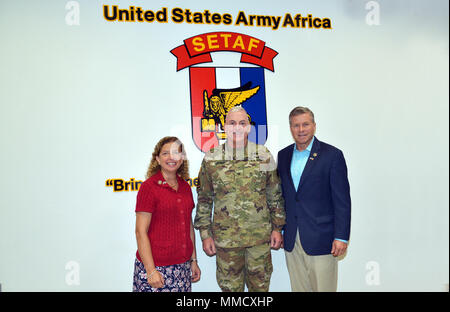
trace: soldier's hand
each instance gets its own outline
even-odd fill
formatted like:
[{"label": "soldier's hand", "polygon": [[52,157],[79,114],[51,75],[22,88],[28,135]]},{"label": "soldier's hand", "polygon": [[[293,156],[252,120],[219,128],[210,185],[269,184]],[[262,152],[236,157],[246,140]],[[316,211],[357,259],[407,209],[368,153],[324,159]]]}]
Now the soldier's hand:
[{"label": "soldier's hand", "polygon": [[205,253],[209,256],[212,256],[216,254],[216,250],[215,245],[213,238],[209,237],[205,239],[204,239],[202,243],[203,243],[203,249]]},{"label": "soldier's hand", "polygon": [[278,250],[281,246],[283,239],[281,233],[277,231],[272,231],[271,238],[271,248]]}]

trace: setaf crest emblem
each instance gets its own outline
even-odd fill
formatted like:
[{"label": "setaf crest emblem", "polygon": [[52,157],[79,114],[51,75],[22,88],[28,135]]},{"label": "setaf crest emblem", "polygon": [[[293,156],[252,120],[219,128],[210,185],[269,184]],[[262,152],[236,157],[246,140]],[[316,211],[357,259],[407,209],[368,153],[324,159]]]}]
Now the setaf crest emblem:
[{"label": "setaf crest emblem", "polygon": [[[268,135],[264,73],[266,69],[274,72],[273,59],[278,53],[265,45],[265,41],[243,34],[228,32],[215,32],[195,36],[184,40],[184,44],[172,50],[171,53],[177,57],[177,71],[189,67],[192,132],[193,139],[197,147],[204,152],[220,144],[227,137],[224,130],[226,114],[233,106],[242,106],[248,113],[252,128],[248,139],[259,144],[265,144]],[[237,65],[226,65],[218,64],[215,60],[213,65],[207,63],[213,63],[211,53],[215,52],[224,52],[241,53],[241,58]]]}]

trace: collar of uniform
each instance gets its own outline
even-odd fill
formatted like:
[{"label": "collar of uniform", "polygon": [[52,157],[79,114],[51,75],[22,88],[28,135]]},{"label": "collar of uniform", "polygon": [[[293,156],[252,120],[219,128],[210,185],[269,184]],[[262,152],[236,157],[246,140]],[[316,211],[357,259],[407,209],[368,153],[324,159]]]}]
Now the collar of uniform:
[{"label": "collar of uniform", "polygon": [[228,141],[227,141],[222,145],[224,145],[225,151],[243,151],[241,150],[247,151],[248,147],[248,145],[252,142],[248,141],[247,140],[247,144],[245,146],[241,147],[233,147],[228,144]]},{"label": "collar of uniform", "polygon": [[[227,142],[221,145],[223,145],[222,150],[224,157],[224,159],[235,159],[238,155],[242,155],[243,157],[244,158],[240,160],[258,159],[258,152],[257,147],[258,147],[256,143],[249,141],[247,141],[247,143],[244,147],[236,148],[229,146]],[[250,150],[250,155],[249,153]]]}]

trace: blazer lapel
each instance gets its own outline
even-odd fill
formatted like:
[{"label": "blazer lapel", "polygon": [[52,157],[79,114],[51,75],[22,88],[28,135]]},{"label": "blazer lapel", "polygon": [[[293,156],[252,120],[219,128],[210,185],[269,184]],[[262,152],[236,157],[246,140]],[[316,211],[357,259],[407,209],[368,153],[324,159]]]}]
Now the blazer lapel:
[{"label": "blazer lapel", "polygon": [[311,149],[310,155],[308,159],[300,180],[299,185],[297,191],[299,191],[300,190],[302,185],[312,171],[314,167],[317,162],[316,158],[320,156],[319,152],[320,148],[320,141],[316,138],[315,137],[313,145]]},{"label": "blazer lapel", "polygon": [[285,164],[285,168],[284,169],[287,173],[289,178],[289,182],[290,186],[294,189],[295,192],[296,188],[294,185],[291,173],[291,165],[293,154],[294,144],[290,145],[287,151],[286,156],[286,161],[282,162]]}]

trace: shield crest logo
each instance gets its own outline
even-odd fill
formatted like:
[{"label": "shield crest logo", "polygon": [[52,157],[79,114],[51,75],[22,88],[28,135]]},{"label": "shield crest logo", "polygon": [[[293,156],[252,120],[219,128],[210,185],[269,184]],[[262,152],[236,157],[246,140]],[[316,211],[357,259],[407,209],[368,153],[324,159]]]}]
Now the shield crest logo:
[{"label": "shield crest logo", "polygon": [[[267,126],[266,92],[264,73],[265,69],[273,70],[273,59],[278,53],[267,47],[263,41],[246,35],[234,33],[209,33],[186,39],[185,44],[176,48],[171,51],[178,59],[177,71],[189,66],[189,74],[192,132],[193,139],[196,145],[201,151],[206,152],[226,140],[226,135],[224,128],[226,115],[233,106],[241,106],[247,111],[252,128],[248,139],[258,144],[265,144],[268,135]],[[210,52],[225,51],[242,53],[240,62],[258,65],[253,67],[227,66],[193,66],[199,64],[212,62]]]}]

